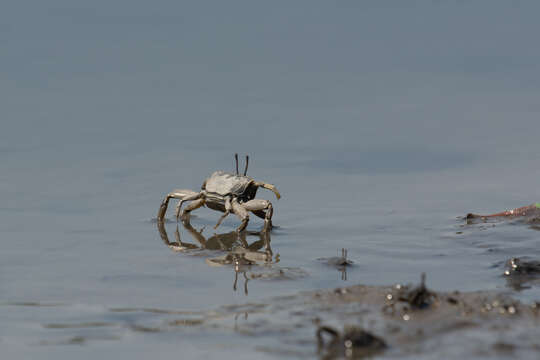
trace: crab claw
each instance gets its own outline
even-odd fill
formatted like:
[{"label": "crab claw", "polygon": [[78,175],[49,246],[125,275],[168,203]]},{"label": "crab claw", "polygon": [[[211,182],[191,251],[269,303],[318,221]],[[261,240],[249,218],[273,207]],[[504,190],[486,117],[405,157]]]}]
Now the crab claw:
[{"label": "crab claw", "polygon": [[256,182],[255,184],[260,187],[262,187],[266,189],[271,190],[275,195],[278,200],[282,197],[277,189],[274,185],[262,182]]},{"label": "crab claw", "polygon": [[278,200],[282,197],[281,196],[279,192],[275,187],[276,186],[271,185],[272,187],[268,189],[271,190],[273,192]]}]

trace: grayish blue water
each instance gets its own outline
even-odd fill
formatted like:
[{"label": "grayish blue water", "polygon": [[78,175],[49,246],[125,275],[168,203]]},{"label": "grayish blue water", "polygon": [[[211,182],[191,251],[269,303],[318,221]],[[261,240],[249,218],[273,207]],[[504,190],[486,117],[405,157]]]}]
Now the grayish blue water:
[{"label": "grayish blue water", "polygon": [[[507,223],[463,227],[458,217],[470,212],[487,213],[539,202],[540,62],[538,4],[526,1],[428,2],[285,1],[255,2],[98,1],[82,3],[55,0],[44,2],[5,2],[0,13],[0,322],[0,346],[7,357],[95,358],[101,353],[123,358],[185,354],[213,358],[232,354],[236,345],[246,349],[235,357],[252,357],[256,340],[230,336],[208,338],[195,331],[152,334],[134,326],[155,322],[156,314],[139,309],[196,311],[256,301],[304,290],[342,286],[342,274],[317,260],[347,248],[355,266],[348,271],[346,283],[385,284],[414,281],[426,271],[429,285],[438,290],[500,289],[528,302],[540,298],[538,284],[519,292],[511,289],[502,276],[503,262],[514,256],[540,257],[540,232],[525,224]],[[280,256],[276,268],[291,269],[292,280],[251,279],[247,296],[240,285],[234,290],[234,268],[208,266],[204,259],[224,252],[172,252],[162,241],[154,220],[162,197],[173,188],[197,189],[213,170],[233,170],[233,152],[251,155],[250,176],[275,184],[283,196],[278,202],[264,189],[258,194],[274,202],[276,230],[271,234],[272,251]],[[201,208],[191,224],[208,238],[220,214]],[[227,234],[239,224],[231,215],[218,230]],[[177,224],[171,221],[165,228],[172,242]],[[197,243],[180,225],[181,240]],[[255,217],[247,229],[258,230],[263,223]],[[50,324],[72,324],[79,326],[58,329]],[[259,239],[248,235],[248,243]]]}]

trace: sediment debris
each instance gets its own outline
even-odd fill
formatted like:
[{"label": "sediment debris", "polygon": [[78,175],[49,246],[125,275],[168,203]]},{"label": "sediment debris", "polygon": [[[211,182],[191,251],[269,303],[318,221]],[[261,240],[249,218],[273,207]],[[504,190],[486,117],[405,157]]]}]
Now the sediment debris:
[{"label": "sediment debris", "polygon": [[484,215],[469,213],[465,216],[466,223],[472,223],[476,220],[486,221],[493,218],[522,218],[529,222],[533,223],[540,222],[540,203],[536,203],[529,205],[525,206],[492,214]]},{"label": "sediment debris", "polygon": [[[502,351],[512,351],[514,355],[520,354],[534,358],[537,347],[535,336],[540,336],[539,311],[540,307],[537,303],[530,305],[523,304],[509,296],[494,291],[460,292],[437,292],[427,289],[423,275],[420,285],[415,287],[399,285],[388,287],[364,286],[360,285],[340,288],[332,291],[319,291],[311,295],[318,306],[325,309],[324,314],[319,315],[323,323],[361,325],[381,337],[395,356],[410,356],[414,354],[433,353],[433,357],[448,358],[467,358],[481,352],[489,356],[500,355]],[[469,336],[483,338],[477,343],[471,344]],[[500,329],[505,329],[505,338],[501,339]],[[507,346],[499,346],[502,340]],[[460,344],[455,348],[448,344]],[[444,340],[451,335],[452,341]],[[316,340],[320,342],[318,334]]]}]

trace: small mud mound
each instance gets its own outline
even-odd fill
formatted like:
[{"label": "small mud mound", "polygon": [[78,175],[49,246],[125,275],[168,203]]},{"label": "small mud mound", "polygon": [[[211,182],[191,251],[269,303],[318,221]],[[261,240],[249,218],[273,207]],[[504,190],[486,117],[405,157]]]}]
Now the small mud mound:
[{"label": "small mud mound", "polygon": [[487,358],[508,357],[509,353],[516,358],[537,358],[537,339],[540,335],[540,309],[536,304],[528,306],[498,292],[435,292],[428,289],[423,278],[419,286],[405,286],[381,287],[360,285],[325,291],[308,292],[293,296],[272,299],[252,316],[245,316],[243,321],[238,320],[235,324],[237,333],[260,337],[260,341],[267,343],[270,338],[275,347],[258,346],[258,350],[282,357],[293,353],[295,357],[318,356],[324,359],[345,358],[356,358],[375,355],[384,350],[384,356],[397,357],[408,356],[412,358],[430,353],[430,358],[475,358],[480,353]]},{"label": "small mud mound", "polygon": [[[373,355],[387,348],[386,342],[381,338],[361,328],[350,326],[346,326],[342,334],[337,330],[331,327],[325,326],[320,326],[316,332],[317,340],[318,352],[323,359],[348,358],[359,358]],[[330,336],[330,341],[325,342],[324,335]]]},{"label": "small mud mound", "polygon": [[428,307],[432,305],[437,298],[437,294],[427,289],[425,285],[426,276],[424,272],[421,276],[421,284],[415,287],[409,286],[398,286],[396,293],[393,297],[399,301],[405,302],[415,309],[423,309]]}]

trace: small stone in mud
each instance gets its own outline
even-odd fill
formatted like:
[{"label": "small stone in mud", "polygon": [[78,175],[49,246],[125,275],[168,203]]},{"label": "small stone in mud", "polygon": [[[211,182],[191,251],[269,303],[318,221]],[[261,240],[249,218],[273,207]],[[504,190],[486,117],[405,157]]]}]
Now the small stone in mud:
[{"label": "small stone in mud", "polygon": [[[326,358],[336,358],[340,357],[355,358],[371,355],[387,348],[386,342],[381,338],[369,332],[357,327],[345,327],[343,334],[331,327],[325,326],[320,326],[316,332],[319,354],[324,354]],[[326,343],[323,337],[326,334],[331,337],[330,341]]]}]

